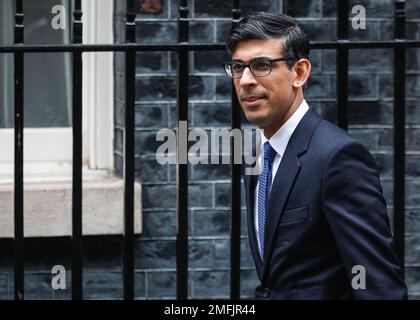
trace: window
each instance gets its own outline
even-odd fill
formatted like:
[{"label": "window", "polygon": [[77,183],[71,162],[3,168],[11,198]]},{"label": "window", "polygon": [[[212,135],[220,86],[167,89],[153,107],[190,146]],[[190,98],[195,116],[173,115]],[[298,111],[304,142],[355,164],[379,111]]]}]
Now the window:
[{"label": "window", "polygon": [[[25,125],[24,134],[25,236],[62,236],[71,234],[72,120],[72,53],[31,53],[25,55],[24,91]],[[84,222],[83,230],[85,234],[120,234],[123,229],[123,181],[109,174],[113,169],[113,52],[88,52],[83,54],[83,142],[84,178],[83,191]],[[2,208],[0,215],[0,237],[10,237],[13,233],[13,184],[14,146],[13,116],[14,102],[13,69],[13,54],[0,54],[0,151],[0,201]],[[66,44],[71,43],[72,12],[73,4],[71,0],[22,0],[25,17],[24,39],[26,44]],[[113,43],[113,0],[82,0],[83,42],[88,44],[101,43]],[[13,45],[15,0],[0,0],[0,45]],[[53,5],[61,4],[65,9],[66,22],[64,30],[52,28],[51,21],[55,14],[51,12]],[[135,230],[140,233],[140,186],[136,183],[135,220]]]},{"label": "window", "polygon": [[[71,161],[71,59],[71,53],[31,53],[24,56],[24,102],[25,148],[25,156],[26,166],[29,176],[34,168],[40,168],[39,164],[48,161],[62,164]],[[65,29],[54,30],[51,26],[51,8],[58,2],[54,0],[35,1],[23,0],[23,7],[25,14],[25,21],[24,38],[25,44],[70,44],[70,10],[66,10],[66,20]],[[13,162],[13,116],[14,96],[13,73],[13,54],[2,54],[0,60],[0,143],[3,149],[9,151],[0,153],[0,161],[4,167],[3,174],[11,173],[10,166]],[[0,30],[1,34],[0,43],[5,46],[13,44],[15,1],[11,0],[5,0],[0,3],[2,18],[0,22]],[[65,8],[69,8],[70,0],[59,1]]]},{"label": "window", "polygon": [[[47,172],[63,172],[56,179],[70,178],[68,173],[71,169],[72,153],[71,117],[72,103],[72,61],[71,53],[25,53],[24,96],[25,146],[25,180],[36,176],[40,178]],[[83,53],[83,97],[84,161],[86,168],[112,170],[113,162],[112,142],[113,136],[113,72],[113,53]],[[54,30],[51,26],[51,21],[54,16],[51,10],[58,0],[46,0],[39,1],[23,0],[23,6],[25,17],[24,40],[26,44],[67,44],[71,42],[72,1],[68,0],[58,1],[65,8],[66,28]],[[13,169],[13,113],[14,97],[13,74],[13,54],[0,54],[0,145],[5,152],[0,153],[0,180],[11,180]],[[113,11],[112,1],[83,1],[84,43],[112,43],[113,39],[112,25]],[[11,0],[0,1],[0,45],[13,45],[15,1]]]}]

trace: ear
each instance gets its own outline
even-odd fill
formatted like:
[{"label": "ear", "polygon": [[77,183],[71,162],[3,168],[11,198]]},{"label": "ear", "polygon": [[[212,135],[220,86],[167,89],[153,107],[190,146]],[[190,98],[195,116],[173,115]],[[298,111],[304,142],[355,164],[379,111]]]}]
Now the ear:
[{"label": "ear", "polygon": [[300,59],[294,64],[293,68],[296,75],[296,77],[293,82],[293,86],[296,88],[302,87],[307,81],[309,77],[311,69],[311,63],[306,59]]}]

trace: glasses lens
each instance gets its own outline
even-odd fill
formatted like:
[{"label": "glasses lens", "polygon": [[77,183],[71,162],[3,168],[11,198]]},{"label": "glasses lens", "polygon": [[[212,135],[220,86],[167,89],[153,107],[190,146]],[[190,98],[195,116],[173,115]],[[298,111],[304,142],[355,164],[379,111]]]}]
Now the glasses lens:
[{"label": "glasses lens", "polygon": [[271,67],[272,65],[270,61],[266,59],[257,59],[253,61],[252,60],[250,67],[253,73],[257,76],[263,76],[268,75],[271,71]]},{"label": "glasses lens", "polygon": [[230,77],[233,78],[233,75],[231,65],[226,63],[227,64],[224,64],[225,73]]},{"label": "glasses lens", "polygon": [[236,78],[240,77],[242,75],[244,68],[242,64],[237,62],[233,62],[229,64],[229,68],[231,73],[231,77]]}]

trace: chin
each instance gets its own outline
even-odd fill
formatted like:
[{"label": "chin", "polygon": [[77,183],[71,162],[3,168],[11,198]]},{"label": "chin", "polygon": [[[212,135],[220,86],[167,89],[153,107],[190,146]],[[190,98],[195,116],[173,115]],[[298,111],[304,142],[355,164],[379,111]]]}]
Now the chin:
[{"label": "chin", "polygon": [[263,127],[266,122],[267,124],[267,117],[263,115],[259,114],[256,114],[256,112],[249,112],[245,113],[245,116],[248,122],[249,122],[256,125],[261,128],[262,127]]}]

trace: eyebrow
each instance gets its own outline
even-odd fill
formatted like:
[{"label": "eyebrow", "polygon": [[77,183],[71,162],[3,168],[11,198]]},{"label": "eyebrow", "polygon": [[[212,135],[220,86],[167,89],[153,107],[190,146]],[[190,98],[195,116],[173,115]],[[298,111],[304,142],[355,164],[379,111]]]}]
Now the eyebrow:
[{"label": "eyebrow", "polygon": [[[256,57],[248,61],[251,61],[259,59],[275,59],[275,58],[264,56],[258,56],[260,57]],[[243,60],[239,59],[232,59],[232,61],[240,62],[244,62]]]}]

